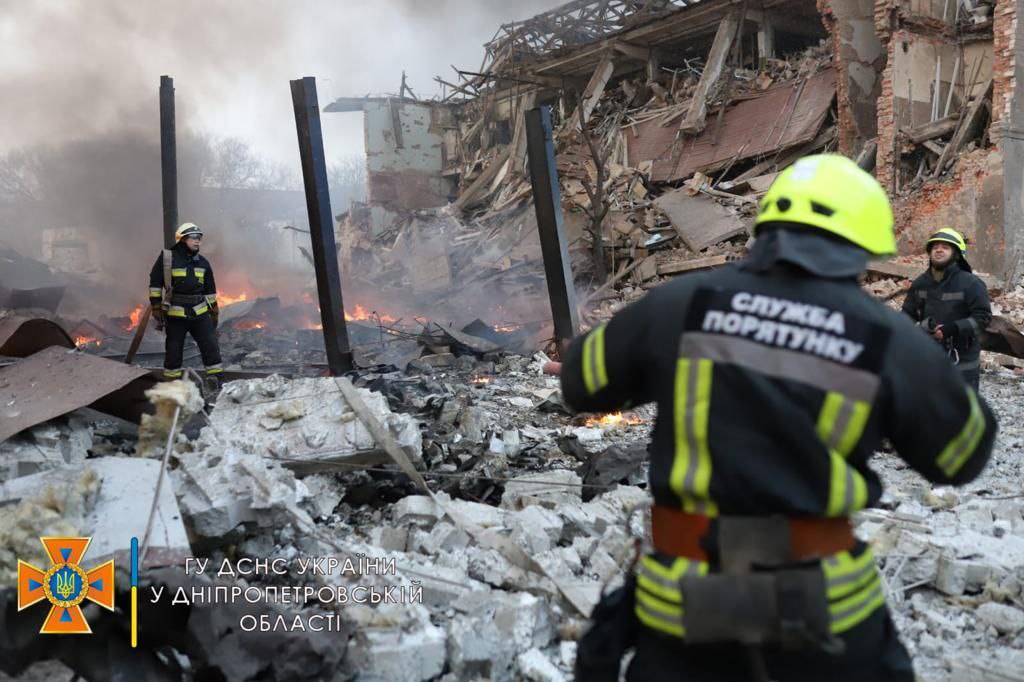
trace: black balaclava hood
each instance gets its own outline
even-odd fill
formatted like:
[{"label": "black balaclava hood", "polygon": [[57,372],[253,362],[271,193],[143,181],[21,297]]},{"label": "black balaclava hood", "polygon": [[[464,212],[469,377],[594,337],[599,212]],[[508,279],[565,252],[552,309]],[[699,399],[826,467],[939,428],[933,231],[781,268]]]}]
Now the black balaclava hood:
[{"label": "black balaclava hood", "polygon": [[791,227],[784,223],[767,226],[756,239],[748,257],[739,266],[747,271],[764,272],[781,263],[789,263],[817,276],[832,279],[855,279],[866,270],[869,254],[862,248],[839,237],[832,237],[818,230],[796,225]]}]

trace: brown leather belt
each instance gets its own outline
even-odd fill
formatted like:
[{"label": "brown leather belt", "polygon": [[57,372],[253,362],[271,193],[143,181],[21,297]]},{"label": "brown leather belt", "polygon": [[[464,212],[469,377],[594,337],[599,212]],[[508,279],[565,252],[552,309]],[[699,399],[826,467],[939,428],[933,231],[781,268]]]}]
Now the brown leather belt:
[{"label": "brown leather belt", "polygon": [[[665,554],[707,562],[710,558],[705,547],[710,538],[714,521],[712,517],[689,513],[663,506],[655,506],[652,510],[652,527],[653,543],[656,550]],[[790,542],[790,560],[799,561],[828,556],[855,547],[856,541],[848,518],[792,517],[788,519]]]}]

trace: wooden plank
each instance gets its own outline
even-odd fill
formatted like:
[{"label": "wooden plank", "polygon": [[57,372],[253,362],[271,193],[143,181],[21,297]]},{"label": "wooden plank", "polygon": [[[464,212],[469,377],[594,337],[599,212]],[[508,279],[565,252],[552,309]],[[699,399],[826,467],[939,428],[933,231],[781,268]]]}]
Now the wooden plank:
[{"label": "wooden plank", "polygon": [[958,122],[958,116],[951,116],[911,128],[901,128],[901,133],[913,143],[916,144],[952,133],[956,130]]},{"label": "wooden plank", "polygon": [[737,33],[738,17],[734,10],[728,14],[719,24],[709,54],[706,65],[693,95],[689,109],[679,128],[680,132],[686,134],[698,134],[705,128],[707,111],[707,98],[723,72],[730,51]]},{"label": "wooden plank", "polygon": [[993,79],[989,78],[982,95],[973,102],[938,162],[932,176],[937,177],[943,173],[948,165],[952,163],[954,158],[973,136],[981,122],[983,113],[986,105],[991,99],[993,91]]},{"label": "wooden plank", "polygon": [[[583,120],[588,121],[591,114],[602,94],[614,70],[614,63],[611,51],[606,51],[595,69],[584,91],[581,101]],[[563,132],[571,130],[580,130],[579,114],[574,107],[573,113],[566,119],[574,122],[572,126],[563,127]]]},{"label": "wooden plank", "polygon": [[673,263],[663,263],[658,266],[658,276],[674,275],[718,267],[739,258],[729,255],[717,255]]}]

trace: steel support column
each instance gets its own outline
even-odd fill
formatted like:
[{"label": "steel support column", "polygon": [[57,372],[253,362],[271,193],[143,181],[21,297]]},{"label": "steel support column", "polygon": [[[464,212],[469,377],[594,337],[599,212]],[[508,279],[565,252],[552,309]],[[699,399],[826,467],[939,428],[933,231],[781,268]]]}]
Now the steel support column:
[{"label": "steel support column", "polygon": [[353,355],[351,351],[344,314],[341,282],[334,236],[334,228],[329,196],[328,183],[316,86],[313,76],[290,81],[297,131],[299,148],[312,244],[312,249],[327,360],[331,375],[339,375],[353,369]]},{"label": "steel support column", "polygon": [[579,332],[578,315],[576,298],[563,222],[552,133],[550,107],[543,106],[526,111],[526,126],[529,167],[544,266],[552,312],[556,342],[571,339]]},{"label": "steel support column", "polygon": [[175,245],[174,235],[178,225],[178,204],[176,150],[175,105],[173,78],[161,75],[159,95],[163,212],[163,240],[165,249],[170,249]]}]

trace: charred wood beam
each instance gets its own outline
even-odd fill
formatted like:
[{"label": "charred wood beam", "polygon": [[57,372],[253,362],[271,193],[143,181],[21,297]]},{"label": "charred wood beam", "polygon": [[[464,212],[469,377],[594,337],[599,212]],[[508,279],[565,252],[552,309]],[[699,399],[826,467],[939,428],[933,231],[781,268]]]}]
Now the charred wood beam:
[{"label": "charred wood beam", "polygon": [[353,358],[346,327],[340,275],[335,244],[333,220],[330,204],[327,173],[315,80],[312,76],[290,81],[297,131],[299,148],[311,235],[313,258],[328,366],[332,375],[337,376],[353,369]]},{"label": "charred wood beam", "polygon": [[529,166],[536,214],[553,321],[556,342],[572,339],[576,334],[579,327],[577,306],[566,237],[562,217],[560,195],[552,134],[550,107],[543,106],[526,111],[526,125]]},{"label": "charred wood beam", "polygon": [[686,134],[698,134],[705,128],[707,109],[707,98],[723,72],[727,59],[737,35],[737,28],[739,21],[737,13],[733,10],[719,25],[708,58],[707,63],[693,95],[689,109],[680,126],[680,132]]},{"label": "charred wood beam", "polygon": [[176,150],[175,105],[173,79],[167,75],[161,76],[159,95],[161,154],[163,221],[163,240],[165,249],[171,249],[175,243],[174,237],[178,222],[177,177]]}]

